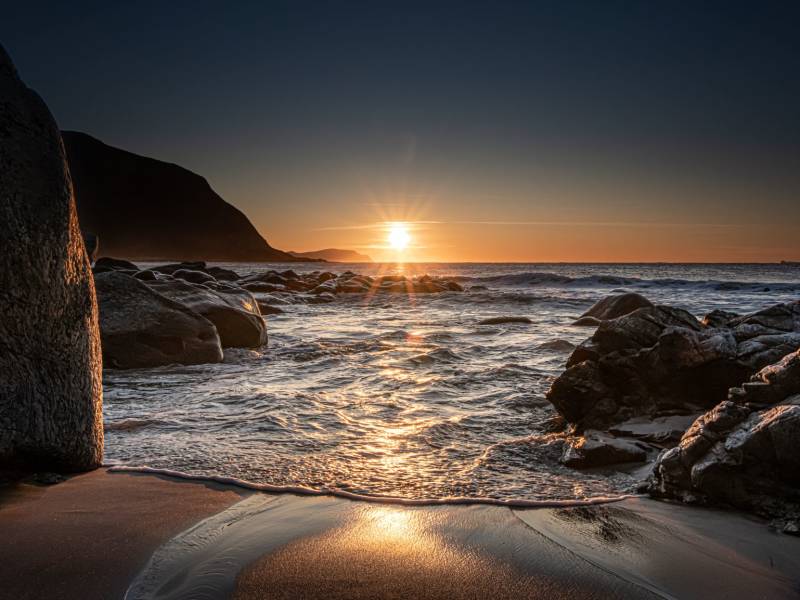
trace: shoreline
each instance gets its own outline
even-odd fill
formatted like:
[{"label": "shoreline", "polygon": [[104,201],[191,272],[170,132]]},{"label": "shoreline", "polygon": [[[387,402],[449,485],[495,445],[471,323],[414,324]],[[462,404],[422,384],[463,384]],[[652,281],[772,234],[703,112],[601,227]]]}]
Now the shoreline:
[{"label": "shoreline", "polygon": [[636,497],[609,504],[563,508],[516,508],[482,505],[401,506],[317,495],[255,492],[215,482],[180,479],[161,474],[112,471],[105,468],[47,487],[19,484],[4,487],[0,496],[0,527],[7,541],[0,548],[0,579],[5,582],[0,598],[124,598],[158,598],[197,597],[201,589],[210,598],[373,597],[377,593],[435,598],[520,597],[577,598],[588,597],[651,598],[755,597],[792,598],[800,591],[800,539],[775,533],[760,520],[732,512],[679,505]]},{"label": "shoreline", "polygon": [[158,475],[193,482],[204,482],[239,488],[246,491],[274,494],[290,494],[302,496],[327,496],[362,502],[403,506],[444,506],[483,505],[522,509],[533,508],[563,508],[600,505],[618,502],[642,496],[637,494],[623,494],[616,496],[602,496],[580,499],[546,500],[504,499],[481,497],[408,498],[402,497],[361,494],[336,488],[312,488],[300,485],[276,485],[252,482],[234,477],[215,475],[195,475],[171,469],[143,466],[107,465],[102,466],[111,473],[126,473]]}]

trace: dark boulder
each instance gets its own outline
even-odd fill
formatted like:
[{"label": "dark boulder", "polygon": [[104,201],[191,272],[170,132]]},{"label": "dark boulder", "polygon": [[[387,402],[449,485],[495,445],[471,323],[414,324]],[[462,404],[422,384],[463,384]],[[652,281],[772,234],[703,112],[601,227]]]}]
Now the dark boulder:
[{"label": "dark boulder", "polygon": [[559,412],[580,430],[587,428],[603,429],[634,417],[652,417],[691,413],[710,408],[724,399],[729,388],[740,384],[761,368],[800,346],[800,302],[792,302],[731,320],[726,327],[705,327],[687,312],[675,308],[660,306],[639,309],[627,315],[601,323],[593,336],[576,348],[567,362],[567,370],[553,382],[547,396]]},{"label": "dark boulder", "polygon": [[203,261],[194,261],[190,262],[171,263],[154,267],[150,269],[159,273],[171,275],[175,273],[175,271],[181,270],[202,271],[206,271],[206,263]]},{"label": "dark boulder", "polygon": [[117,270],[128,271],[126,270],[138,271],[139,267],[130,261],[108,257],[101,257],[95,261],[94,268],[95,272],[103,272]]},{"label": "dark boulder", "polygon": [[215,282],[216,280],[213,276],[201,271],[185,269],[178,269],[171,274],[175,278],[184,280],[193,283],[203,284],[210,282]]},{"label": "dark boulder", "polygon": [[101,355],[93,279],[78,221],[71,183],[58,129],[44,101],[21,81],[5,50],[0,46],[0,234],[0,391],[0,466],[48,471],[80,471],[101,466],[103,453]]},{"label": "dark boulder", "polygon": [[97,274],[96,280],[100,317],[103,357],[107,367],[128,369],[159,366],[169,364],[196,364],[220,362],[223,356],[219,338],[215,327],[211,322],[189,308],[154,291],[141,281],[119,272]]},{"label": "dark boulder", "polygon": [[215,267],[207,267],[205,272],[212,276],[217,280],[222,281],[229,281],[234,282],[240,279],[240,275],[234,271],[220,267],[213,266]]},{"label": "dark boulder", "polygon": [[514,324],[531,324],[532,322],[530,318],[522,316],[500,316],[483,319],[477,323],[480,325]]},{"label": "dark boulder", "polygon": [[731,389],[727,399],[696,420],[683,436],[679,445],[660,456],[648,486],[652,495],[692,502],[726,504],[781,520],[787,531],[796,531],[800,522],[800,453],[796,450],[800,435],[800,351],[795,351],[776,363],[762,369],[743,385]]},{"label": "dark boulder", "polygon": [[223,347],[241,347],[256,348],[264,345],[267,341],[266,325],[262,316],[257,302],[250,292],[239,288],[218,286],[214,289],[204,285],[194,284],[179,279],[148,281],[147,283],[155,291],[188,307],[206,318],[215,325]]},{"label": "dark boulder", "polygon": [[638,309],[652,307],[653,305],[648,299],[636,293],[624,293],[607,296],[595,303],[592,307],[582,314],[580,319],[572,324],[577,325],[588,325],[590,322],[587,317],[601,321],[614,319],[631,313]]},{"label": "dark boulder", "polygon": [[715,309],[705,316],[702,321],[703,325],[710,327],[717,327],[724,326],[734,319],[740,317],[739,314],[718,309]]},{"label": "dark boulder", "polygon": [[136,273],[132,275],[134,278],[139,279],[145,281],[153,281],[158,279],[158,277],[154,271],[147,269],[136,272]]}]

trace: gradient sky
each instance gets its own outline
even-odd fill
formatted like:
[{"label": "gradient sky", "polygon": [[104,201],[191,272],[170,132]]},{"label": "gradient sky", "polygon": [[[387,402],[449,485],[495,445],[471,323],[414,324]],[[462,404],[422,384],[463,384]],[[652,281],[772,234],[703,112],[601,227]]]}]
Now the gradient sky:
[{"label": "gradient sky", "polygon": [[179,164],[205,176],[224,198],[244,211],[272,245],[291,251],[343,246],[386,259],[385,232],[374,224],[387,220],[411,221],[413,243],[405,259],[483,261],[800,261],[800,3],[656,3],[652,2],[452,3],[239,3],[233,8],[221,2],[47,3],[30,1],[2,14],[0,37],[27,83],[43,95],[62,128],[85,131],[112,145]]}]

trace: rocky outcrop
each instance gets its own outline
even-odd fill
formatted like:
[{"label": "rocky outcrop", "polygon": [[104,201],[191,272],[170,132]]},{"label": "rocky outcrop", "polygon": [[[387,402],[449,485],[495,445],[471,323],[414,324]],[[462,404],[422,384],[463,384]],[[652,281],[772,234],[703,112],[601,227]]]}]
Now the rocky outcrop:
[{"label": "rocky outcrop", "polygon": [[800,455],[796,447],[800,438],[800,351],[795,351],[774,364],[764,368],[740,387],[732,388],[727,399],[696,420],[683,436],[678,446],[660,455],[649,484],[649,491],[654,496],[674,498],[690,502],[723,503],[782,520],[787,531],[794,533],[800,531]]},{"label": "rocky outcrop", "polygon": [[577,320],[572,325],[585,326],[590,326],[599,325],[600,322],[617,318],[628,314],[640,308],[646,308],[654,306],[647,298],[636,293],[623,293],[608,296],[598,301]]},{"label": "rocky outcrop", "polygon": [[586,428],[603,429],[634,417],[655,417],[696,412],[712,407],[724,399],[729,388],[740,384],[756,371],[800,347],[800,301],[775,306],[753,314],[729,319],[722,327],[707,327],[684,310],[663,306],[641,308],[621,317],[602,322],[592,337],[575,349],[567,363],[567,369],[552,385],[547,396],[559,412],[580,431]]},{"label": "rocky outcrop", "polygon": [[101,359],[93,279],[78,222],[70,179],[57,126],[42,99],[21,82],[7,53],[0,47],[0,240],[0,442],[0,466],[55,471],[89,470],[101,465],[103,449]]},{"label": "rocky outcrop", "polygon": [[258,348],[267,343],[266,325],[257,302],[250,292],[237,287],[218,283],[214,286],[191,283],[183,280],[171,278],[164,278],[145,282],[155,291],[191,309],[211,321],[216,328],[223,347],[237,347]]},{"label": "rocky outcrop", "polygon": [[151,367],[169,364],[195,364],[220,362],[223,357],[219,336],[215,327],[210,321],[182,304],[169,299],[152,290],[140,280],[119,272],[111,271],[96,275],[97,296],[99,305],[103,356],[106,367],[121,368],[136,368]]},{"label": "rocky outcrop", "polygon": [[271,247],[258,232],[243,213],[217,195],[204,178],[176,165],[141,156],[109,146],[83,133],[62,132],[75,188],[77,207],[81,225],[98,234],[103,242],[103,252],[117,256],[180,260],[189,259],[245,261],[292,261],[303,260]]}]

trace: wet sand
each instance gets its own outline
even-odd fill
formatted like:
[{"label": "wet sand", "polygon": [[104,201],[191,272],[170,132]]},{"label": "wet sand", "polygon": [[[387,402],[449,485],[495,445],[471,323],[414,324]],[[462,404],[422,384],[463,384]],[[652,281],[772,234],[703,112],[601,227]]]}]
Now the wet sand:
[{"label": "wet sand", "polygon": [[399,506],[355,501],[339,498],[265,494],[157,476],[99,471],[47,488],[23,487],[0,499],[0,598],[122,598],[127,590],[128,598],[442,598],[792,598],[800,596],[800,539],[771,532],[763,523],[736,514],[635,499],[600,506],[519,510],[496,506]]}]

